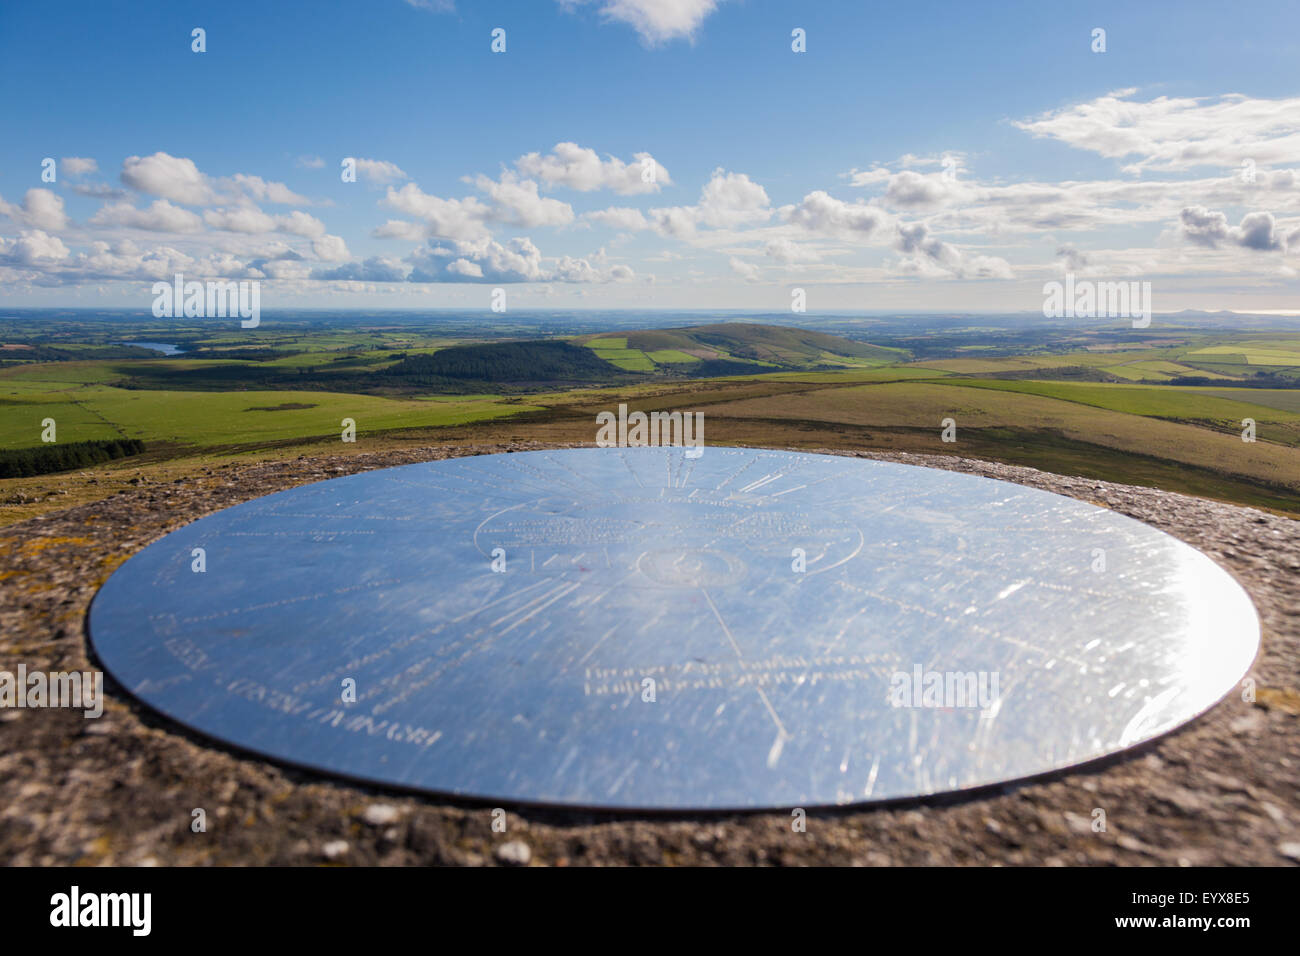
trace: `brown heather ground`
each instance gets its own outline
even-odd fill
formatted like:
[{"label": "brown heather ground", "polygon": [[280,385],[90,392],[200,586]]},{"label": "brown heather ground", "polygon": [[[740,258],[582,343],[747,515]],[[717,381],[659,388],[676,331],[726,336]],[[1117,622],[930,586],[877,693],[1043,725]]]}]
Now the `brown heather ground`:
[{"label": "brown heather ground", "polygon": [[[805,833],[793,833],[787,813],[666,816],[511,808],[507,834],[492,833],[490,807],[359,787],[238,755],[203,741],[137,704],[111,683],[104,718],[89,721],[67,710],[0,711],[0,864],[100,864],[491,864],[506,841],[527,843],[533,865],[654,864],[1287,864],[1300,858],[1300,524],[1291,518],[1184,495],[962,458],[891,452],[855,453],[1001,478],[1081,498],[1150,523],[1202,549],[1241,581],[1255,599],[1264,627],[1263,649],[1252,673],[1259,686],[1254,704],[1234,694],[1203,717],[1174,734],[1087,769],[965,796],[875,808],[812,812]],[[124,559],[158,537],[204,514],[286,487],[374,468],[457,455],[530,449],[591,436],[584,419],[582,433],[552,429],[548,445],[511,439],[521,426],[498,425],[491,438],[447,431],[453,444],[390,440],[292,457],[298,449],[232,460],[194,458],[10,483],[0,539],[0,669],[83,670],[92,668],[85,633],[85,612],[96,589]],[[191,808],[207,810],[207,833],[190,832]],[[1091,812],[1100,806],[1107,813],[1107,832],[1091,832]],[[811,431],[788,443],[812,451],[821,435]],[[737,432],[735,443],[763,441]]]}]

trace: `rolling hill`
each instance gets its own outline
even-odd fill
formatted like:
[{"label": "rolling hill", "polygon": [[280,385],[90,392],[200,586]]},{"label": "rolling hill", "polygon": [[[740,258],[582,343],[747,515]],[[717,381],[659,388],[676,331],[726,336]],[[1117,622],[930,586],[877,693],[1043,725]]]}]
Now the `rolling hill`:
[{"label": "rolling hill", "polygon": [[732,322],[656,330],[630,331],[622,335],[595,334],[575,339],[602,358],[627,371],[646,372],[662,371],[697,376],[753,373],[767,368],[774,371],[876,366],[905,360],[909,355],[901,349],[884,348],[812,330],[752,323]]}]

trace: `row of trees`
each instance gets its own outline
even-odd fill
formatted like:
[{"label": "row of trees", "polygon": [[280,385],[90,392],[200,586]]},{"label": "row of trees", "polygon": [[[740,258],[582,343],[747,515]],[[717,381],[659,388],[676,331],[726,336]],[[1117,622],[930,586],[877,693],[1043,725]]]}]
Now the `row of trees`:
[{"label": "row of trees", "polygon": [[21,449],[0,451],[0,478],[27,477],[76,469],[140,453],[145,450],[145,443],[139,439],[121,438],[109,440],[86,441],[66,444],[50,444]]}]

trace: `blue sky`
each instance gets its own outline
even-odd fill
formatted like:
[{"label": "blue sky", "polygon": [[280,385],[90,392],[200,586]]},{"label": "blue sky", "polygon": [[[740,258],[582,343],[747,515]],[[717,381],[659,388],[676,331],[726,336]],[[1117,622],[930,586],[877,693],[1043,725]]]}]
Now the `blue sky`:
[{"label": "blue sky", "polygon": [[[507,288],[514,306],[786,309],[793,286],[808,289],[809,308],[1039,309],[1042,283],[1063,273],[1152,280],[1158,308],[1300,309],[1300,92],[1300,6],[1290,3],[1015,4],[911,3],[893,8],[845,0],[521,0],[515,2],[100,3],[5,3],[0,16],[0,303],[148,307],[152,281],[173,275],[261,279],[266,306],[485,307],[492,288]],[[342,158],[359,159],[357,183],[340,181]],[[192,28],[206,30],[206,53],[191,51]],[[491,30],[505,29],[506,52],[491,52]],[[806,30],[806,52],[791,51],[793,28]],[[42,180],[43,158],[56,159],[57,180]],[[1106,52],[1092,51],[1095,27],[1106,29]],[[648,161],[656,182],[640,182]]]}]

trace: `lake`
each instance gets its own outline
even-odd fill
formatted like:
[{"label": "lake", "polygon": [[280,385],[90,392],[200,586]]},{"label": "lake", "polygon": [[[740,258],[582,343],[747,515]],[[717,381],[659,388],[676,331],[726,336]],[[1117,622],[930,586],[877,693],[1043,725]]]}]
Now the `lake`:
[{"label": "lake", "polygon": [[122,344],[133,346],[146,348],[160,352],[164,355],[170,356],[182,354],[182,350],[176,346],[171,344],[150,342],[128,342]]}]

